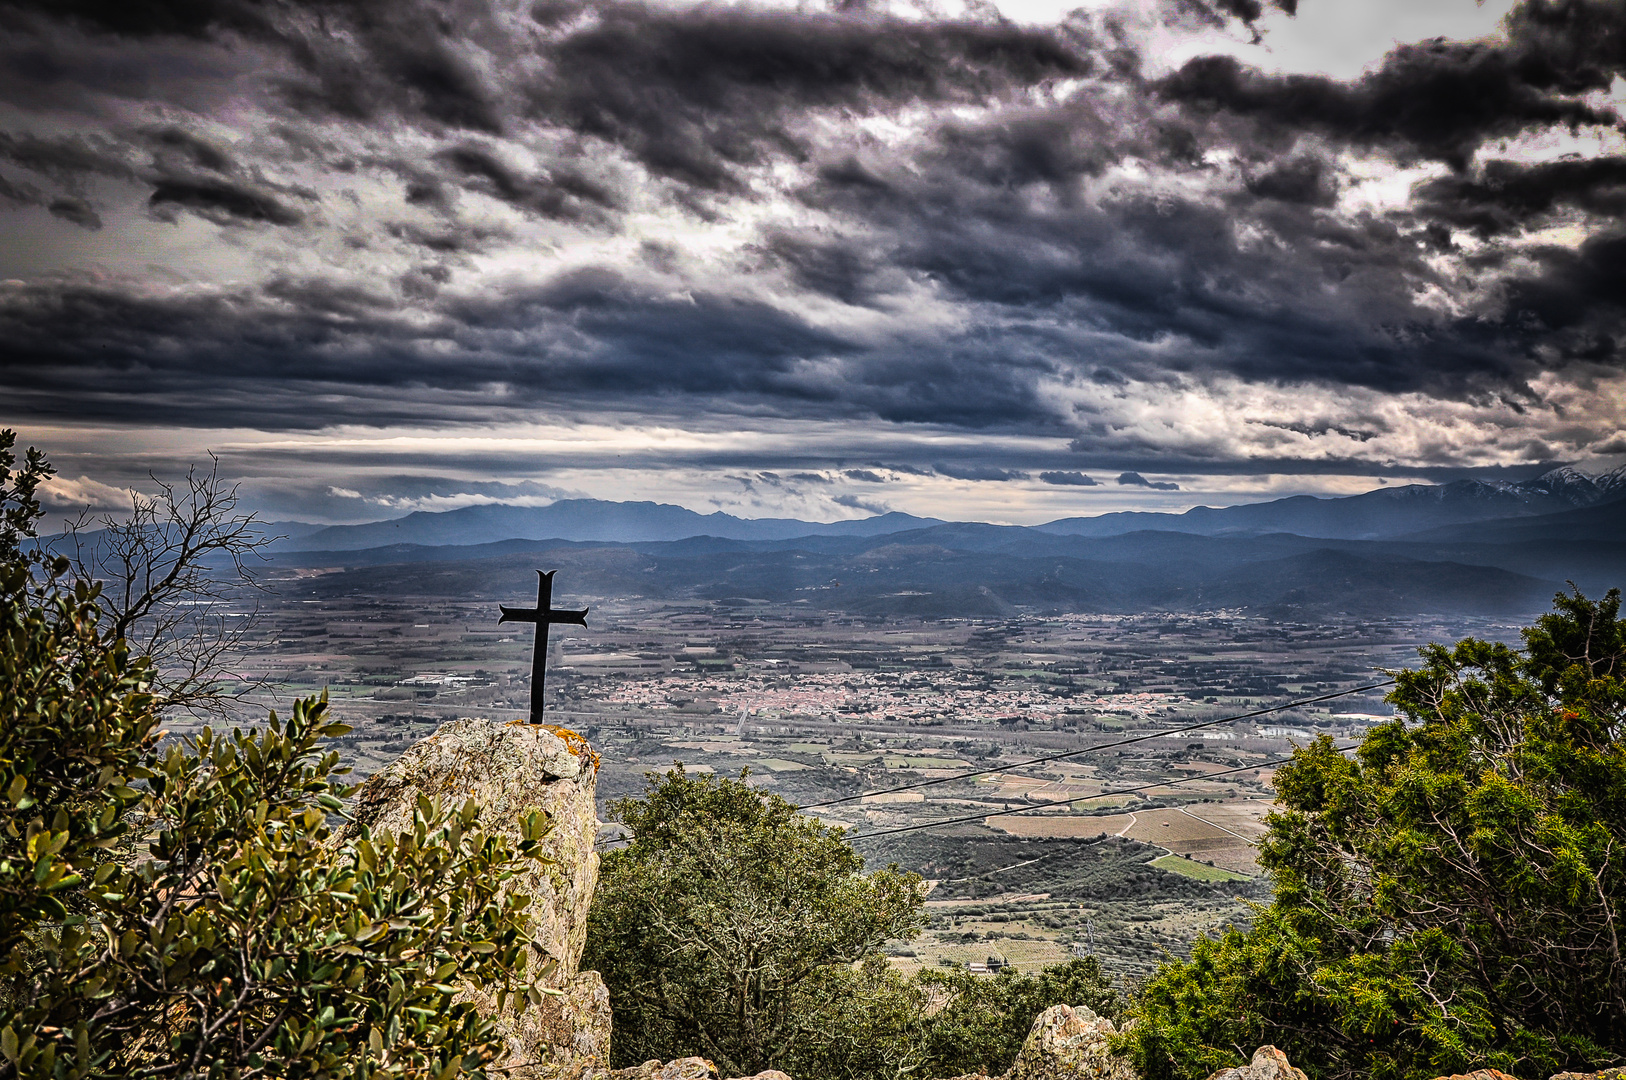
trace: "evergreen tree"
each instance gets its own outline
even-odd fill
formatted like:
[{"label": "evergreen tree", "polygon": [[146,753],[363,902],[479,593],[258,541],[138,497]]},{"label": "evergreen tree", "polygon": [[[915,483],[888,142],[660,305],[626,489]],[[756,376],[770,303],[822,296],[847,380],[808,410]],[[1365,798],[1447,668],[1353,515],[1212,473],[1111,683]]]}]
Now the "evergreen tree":
[{"label": "evergreen tree", "polygon": [[1619,619],[1619,591],[1595,602],[1576,592],[1556,598],[1555,610],[1523,632],[1523,649],[1474,639],[1424,649],[1420,668],[1400,672],[1390,699],[1402,717],[1371,729],[1351,756],[1324,737],[1298,751],[1275,779],[1282,809],[1272,815],[1259,855],[1277,890],[1251,930],[1197,943],[1190,962],[1166,965],[1144,988],[1134,1008],[1140,1023],[1126,1040],[1148,1080],[1197,1076],[1241,1062],[1247,1049],[1273,1042],[1314,1077],[1415,1080],[1487,1066],[1527,1076],[1602,1064],[1626,1057],[1626,965],[1621,950],[1626,873],[1626,628]]}]

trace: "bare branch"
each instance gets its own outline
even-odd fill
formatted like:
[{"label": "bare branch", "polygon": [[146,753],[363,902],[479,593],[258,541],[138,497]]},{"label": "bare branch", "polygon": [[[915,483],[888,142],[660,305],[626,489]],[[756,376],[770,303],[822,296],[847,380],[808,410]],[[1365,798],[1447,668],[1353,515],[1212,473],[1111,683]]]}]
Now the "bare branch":
[{"label": "bare branch", "polygon": [[79,576],[102,583],[102,604],[115,634],[154,661],[154,691],[166,709],[181,709],[196,715],[222,715],[264,682],[233,670],[233,662],[260,624],[259,594],[266,590],[257,573],[265,548],[280,537],[268,534],[255,514],[239,512],[238,488],[220,476],[218,459],[212,454],[208,471],[192,469],[178,485],[154,478],[152,494],[135,493],[129,517],[82,517],[70,525],[60,542]]}]

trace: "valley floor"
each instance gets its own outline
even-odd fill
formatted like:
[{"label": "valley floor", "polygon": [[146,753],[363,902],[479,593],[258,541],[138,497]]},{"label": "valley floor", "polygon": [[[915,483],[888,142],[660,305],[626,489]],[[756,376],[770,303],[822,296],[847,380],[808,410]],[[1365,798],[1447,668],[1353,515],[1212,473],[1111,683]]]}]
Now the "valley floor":
[{"label": "valley floor", "polygon": [[[1379,689],[1183,734],[1166,731],[1376,682],[1429,641],[1516,636],[1517,622],[1420,619],[1280,621],[1224,611],[1196,614],[1017,616],[1000,619],[877,619],[775,604],[678,603],[593,598],[589,628],[555,641],[548,686],[550,719],[585,733],[601,752],[601,818],[611,823],[614,799],[641,791],[644,773],[668,769],[739,774],[844,828],[872,865],[895,862],[931,881],[929,929],[890,950],[899,966],[978,964],[1035,967],[1091,951],[1126,981],[1143,976],[1198,936],[1248,919],[1250,902],[1269,895],[1253,857],[1272,795],[1272,763],[1320,733],[1347,744],[1389,713]],[[337,747],[360,776],[373,772],[449,716],[521,717],[529,694],[530,630],[497,625],[493,604],[413,596],[307,598],[295,576],[268,605],[259,635],[239,660],[244,673],[264,680],[244,716],[326,689],[336,715],[355,728]],[[1035,766],[1024,761],[1078,750],[1087,752]]]}]

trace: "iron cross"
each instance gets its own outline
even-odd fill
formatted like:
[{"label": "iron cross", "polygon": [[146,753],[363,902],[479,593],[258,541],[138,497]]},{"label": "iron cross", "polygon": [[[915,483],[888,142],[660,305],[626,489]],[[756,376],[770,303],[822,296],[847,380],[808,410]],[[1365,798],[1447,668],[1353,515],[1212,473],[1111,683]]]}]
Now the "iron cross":
[{"label": "iron cross", "polygon": [[513,621],[535,623],[537,630],[534,649],[530,707],[530,723],[541,723],[544,704],[545,667],[550,625],[567,623],[585,626],[585,619],[589,609],[574,611],[552,609],[551,602],[553,579],[557,571],[539,572],[538,600],[535,609],[521,609],[500,605],[501,616],[498,624]]}]

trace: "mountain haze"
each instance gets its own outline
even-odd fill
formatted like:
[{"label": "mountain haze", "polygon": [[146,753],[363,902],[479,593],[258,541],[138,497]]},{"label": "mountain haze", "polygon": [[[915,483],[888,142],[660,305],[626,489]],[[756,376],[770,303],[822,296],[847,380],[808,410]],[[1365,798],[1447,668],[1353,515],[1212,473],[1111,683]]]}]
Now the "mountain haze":
[{"label": "mountain haze", "polygon": [[1626,496],[1626,466],[1595,478],[1565,466],[1524,482],[1464,480],[1442,485],[1413,485],[1330,499],[1305,496],[1222,508],[1196,507],[1182,514],[1128,512],[1062,519],[1035,527],[1042,531],[1090,536],[1105,536],[1150,529],[1213,535],[1237,533],[1289,532],[1304,536],[1346,539],[1370,539],[1401,536],[1433,528],[1495,519],[1552,514],[1612,501]]},{"label": "mountain haze", "polygon": [[[1226,507],[1196,507],[1183,513],[1125,512],[1062,519],[1031,527],[1031,532],[1103,538],[1147,530],[1212,536],[1290,533],[1300,536],[1352,540],[1408,537],[1445,527],[1500,519],[1535,518],[1609,503],[1626,496],[1626,467],[1594,478],[1565,466],[1524,482],[1465,480],[1442,485],[1412,485],[1339,498],[1304,496]],[[787,518],[748,519],[721,512],[703,515],[680,506],[651,502],[616,502],[593,499],[563,499],[541,508],[491,503],[442,512],[418,511],[400,518],[361,524],[285,529],[279,550],[355,551],[395,545],[460,546],[543,539],[607,542],[675,541],[695,537],[771,542],[807,537],[873,537],[953,523],[896,512],[855,520],[816,523]],[[994,528],[965,522],[972,529]]]},{"label": "mountain haze", "polygon": [[1466,481],[1436,486],[1416,485],[1332,500],[1301,497],[1179,514],[1117,513],[1027,527],[931,520],[895,513],[854,521],[823,523],[700,514],[666,504],[564,500],[542,508],[491,505],[325,529],[279,543],[277,563],[329,570],[314,589],[501,597],[527,587],[529,571],[542,564],[567,570],[569,595],[697,600],[731,604],[778,602],[871,615],[1002,618],[1020,611],[1111,611],[1249,609],[1277,614],[1451,612],[1538,612],[1567,581],[1596,594],[1626,579],[1626,469],[1593,478],[1567,468],[1521,483]]},{"label": "mountain haze", "polygon": [[936,520],[895,512],[862,519],[822,523],[777,518],[745,519],[721,512],[703,515],[676,505],[647,502],[614,502],[592,499],[564,499],[541,508],[498,504],[471,506],[443,512],[419,511],[398,519],[363,524],[330,526],[282,543],[284,549],[346,551],[403,543],[425,545],[482,544],[514,539],[555,539],[577,541],[646,541],[675,540],[693,536],[713,536],[731,539],[781,539],[806,535],[869,536],[940,523]]}]

